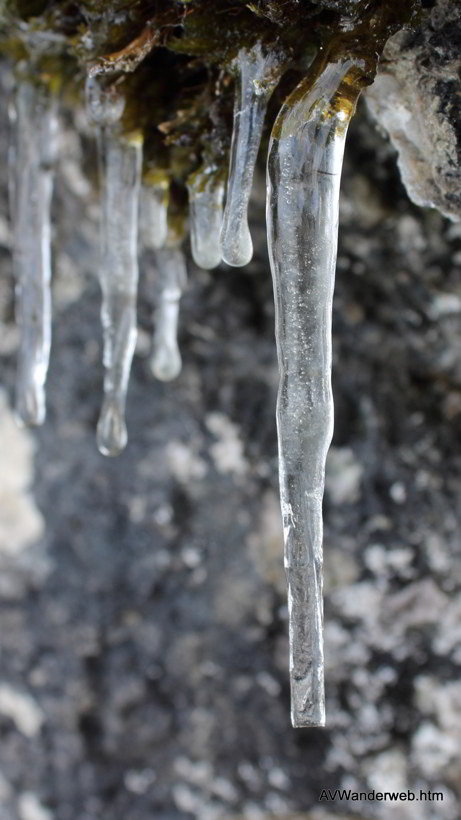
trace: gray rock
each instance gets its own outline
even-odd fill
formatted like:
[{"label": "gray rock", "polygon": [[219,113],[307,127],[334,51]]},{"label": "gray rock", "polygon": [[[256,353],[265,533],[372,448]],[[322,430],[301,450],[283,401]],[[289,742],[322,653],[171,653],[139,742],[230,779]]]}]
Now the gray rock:
[{"label": "gray rock", "polygon": [[438,0],[417,30],[402,31],[391,37],[385,48],[376,80],[366,93],[367,104],[379,123],[388,133],[398,153],[398,163],[403,182],[411,199],[420,206],[436,208],[451,219],[461,219],[461,119],[460,108],[461,80],[459,72],[459,56],[461,37],[461,7],[452,0]]}]

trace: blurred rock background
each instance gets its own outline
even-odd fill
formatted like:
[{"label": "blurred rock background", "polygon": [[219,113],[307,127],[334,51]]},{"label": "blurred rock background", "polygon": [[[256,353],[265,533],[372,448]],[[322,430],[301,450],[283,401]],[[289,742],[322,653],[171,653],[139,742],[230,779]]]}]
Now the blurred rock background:
[{"label": "blurred rock background", "polygon": [[394,149],[361,105],[348,139],[341,202],[341,226],[334,314],[335,435],[329,458],[325,507],[325,610],[327,730],[292,730],[289,720],[287,617],[278,496],[275,409],[277,378],[272,292],[265,240],[263,168],[258,174],[252,211],[256,255],[248,268],[202,272],[189,263],[190,279],[181,314],[182,376],[170,386],[153,381],[148,366],[155,286],[155,260],[147,253],[140,258],[139,340],[128,396],[129,447],[119,459],[107,460],[96,451],[95,430],[102,394],[100,297],[97,280],[98,209],[91,133],[80,112],[64,112],[54,208],[54,329],[46,425],[33,433],[15,427],[12,411],[16,345],[7,203],[7,80],[4,72],[1,105],[0,286],[2,392],[0,400],[0,819],[5,820],[290,820],[389,816],[389,803],[318,802],[322,789],[442,791],[443,801],[401,802],[392,810],[400,820],[455,820],[459,816],[461,711],[461,571],[460,548],[461,442],[461,224],[411,204],[399,179]]}]

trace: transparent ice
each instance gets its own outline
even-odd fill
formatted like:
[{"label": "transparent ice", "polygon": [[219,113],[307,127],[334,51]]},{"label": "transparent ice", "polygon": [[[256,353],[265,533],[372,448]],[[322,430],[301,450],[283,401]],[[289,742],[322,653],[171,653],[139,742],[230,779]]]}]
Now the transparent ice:
[{"label": "transparent ice", "polygon": [[180,299],[187,280],[187,272],[185,256],[178,244],[171,247],[165,247],[157,251],[156,258],[159,280],[159,289],[160,293],[154,316],[154,329],[153,348],[150,365],[153,375],[161,381],[171,381],[179,375],[182,367],[182,362],[177,340]]},{"label": "transparent ice", "polygon": [[140,138],[128,139],[105,130],[102,136],[103,151],[102,214],[100,280],[103,297],[101,315],[104,333],[104,398],[97,430],[98,449],[105,455],[118,455],[127,444],[127,433],[125,421],[125,407],[128,382],[137,336],[136,310],[138,275],[137,251],[138,211],[142,158],[142,143]]},{"label": "transparent ice", "polygon": [[169,182],[167,177],[159,174],[154,178],[146,180],[142,187],[140,205],[140,229],[141,241],[145,248],[152,250],[162,248],[167,239],[168,228],[167,219],[167,215],[169,195]]},{"label": "transparent ice", "polygon": [[331,319],[336,260],[340,179],[347,128],[359,92],[353,89],[354,60],[344,59],[329,63],[318,73],[315,82],[304,81],[283,106],[274,126],[269,149],[267,181],[267,219],[269,252],[275,292],[277,341],[280,377],[277,411],[279,447],[279,469],[290,621],[290,665],[292,700],[292,722],[295,727],[324,725],[323,616],[322,585],[322,506],[326,457],[333,430],[333,405],[331,385]]},{"label": "transparent ice", "polygon": [[221,234],[221,245],[222,257],[227,264],[238,267],[246,265],[251,259],[253,254],[253,246],[248,224],[248,208],[257,156],[260,144],[267,104],[270,97],[280,78],[281,62],[276,52],[272,49],[266,52],[260,42],[250,49],[240,49],[236,59],[237,70],[232,141],[226,203]]},{"label": "transparent ice", "polygon": [[102,293],[101,317],[104,336],[104,398],[97,429],[97,444],[101,453],[108,456],[118,455],[127,445],[127,433],[125,418],[125,408],[128,383],[137,334],[136,311],[138,276],[137,248],[139,199],[142,162],[142,140],[139,134],[124,136],[116,125],[123,112],[124,105],[113,85],[109,85],[104,78],[89,77],[86,84],[86,102],[88,115],[98,126],[98,140],[101,183],[101,253],[99,276]]},{"label": "transparent ice", "polygon": [[27,425],[38,425],[44,422],[46,412],[45,387],[51,344],[51,263],[50,212],[53,184],[53,167],[55,162],[57,129],[56,103],[43,86],[27,81],[20,81],[17,86],[14,101],[10,108],[12,139],[9,153],[10,175],[10,206],[13,228],[13,265],[16,284],[16,311],[20,332],[16,390],[16,411],[19,421]]},{"label": "transparent ice", "polygon": [[189,176],[188,182],[191,248],[193,259],[198,266],[206,270],[215,268],[220,264],[221,260],[220,234],[223,216],[223,206],[225,183],[222,171],[212,166],[207,168],[203,168]]}]

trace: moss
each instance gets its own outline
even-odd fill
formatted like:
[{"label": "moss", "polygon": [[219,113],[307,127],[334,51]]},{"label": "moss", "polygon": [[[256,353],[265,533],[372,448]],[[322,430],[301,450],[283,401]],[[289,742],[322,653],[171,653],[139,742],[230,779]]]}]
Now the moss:
[{"label": "moss", "polygon": [[[183,184],[188,176],[206,163],[226,166],[232,123],[234,59],[239,50],[260,41],[283,54],[286,71],[281,86],[284,95],[290,92],[317,52],[332,55],[336,51],[361,50],[373,66],[388,36],[408,21],[419,7],[418,0],[311,0],[159,0],[5,0],[0,5],[0,48],[17,66],[46,82],[53,93],[59,93],[72,103],[81,98],[86,71],[106,74],[123,92],[126,102],[122,125],[127,134],[143,133],[145,173],[151,173],[155,167],[165,168],[178,185]],[[281,96],[276,94],[274,104],[269,108],[268,127],[274,119]]]}]

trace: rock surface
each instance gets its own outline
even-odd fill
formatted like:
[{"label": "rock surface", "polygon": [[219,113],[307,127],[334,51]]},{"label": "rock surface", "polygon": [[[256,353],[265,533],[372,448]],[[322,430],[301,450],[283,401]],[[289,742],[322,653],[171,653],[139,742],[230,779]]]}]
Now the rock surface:
[{"label": "rock surface", "polygon": [[402,31],[390,38],[385,48],[377,78],[366,96],[371,111],[390,136],[399,154],[398,163],[405,186],[412,200],[418,205],[437,208],[444,214],[455,220],[461,219],[461,107],[459,102],[461,91],[460,58],[461,28],[461,6],[452,0],[437,0],[423,24],[410,31]]},{"label": "rock surface", "polygon": [[[54,219],[55,316],[47,423],[34,434],[10,427],[16,342],[6,199],[6,167],[0,169],[1,359],[5,393],[0,408],[0,430],[5,433],[0,519],[0,622],[0,820],[287,820],[389,817],[389,803],[319,802],[322,789],[442,792],[442,799],[398,803],[401,820],[456,820],[459,783],[461,596],[460,526],[461,460],[461,229],[435,212],[412,206],[398,178],[393,147],[380,136],[362,105],[352,127],[346,153],[334,322],[334,381],[336,424],[325,502],[327,730],[294,731],[289,724],[287,621],[277,489],[275,402],[277,379],[271,284],[265,245],[262,174],[258,180],[253,209],[256,255],[249,268],[202,272],[190,265],[190,284],[183,302],[181,332],[184,372],[171,386],[152,382],[148,365],[155,272],[150,254],[141,258],[140,337],[128,398],[129,447],[118,460],[106,460],[96,451],[95,436],[102,382],[99,294],[95,279],[98,235],[96,197],[81,169],[91,172],[92,143],[78,113],[79,139],[68,114],[64,120]],[[6,156],[6,95],[1,96],[0,155]]]}]

